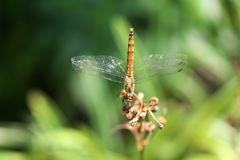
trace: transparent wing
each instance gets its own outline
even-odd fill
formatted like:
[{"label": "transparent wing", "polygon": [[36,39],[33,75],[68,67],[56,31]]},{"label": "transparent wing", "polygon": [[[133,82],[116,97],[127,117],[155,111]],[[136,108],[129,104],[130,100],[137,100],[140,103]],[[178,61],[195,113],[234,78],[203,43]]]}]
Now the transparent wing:
[{"label": "transparent wing", "polygon": [[187,65],[187,55],[181,54],[167,54],[163,55],[157,54],[153,54],[155,55],[147,55],[142,58],[138,61],[137,61],[135,66],[134,67],[134,73],[135,83],[140,83],[162,76],[178,72],[182,71]]},{"label": "transparent wing", "polygon": [[101,55],[99,56],[79,56],[71,58],[72,65],[74,69],[82,73],[96,76],[100,77],[116,82],[120,83],[124,83],[125,70],[126,66],[123,61],[117,58],[112,56],[107,56]]}]

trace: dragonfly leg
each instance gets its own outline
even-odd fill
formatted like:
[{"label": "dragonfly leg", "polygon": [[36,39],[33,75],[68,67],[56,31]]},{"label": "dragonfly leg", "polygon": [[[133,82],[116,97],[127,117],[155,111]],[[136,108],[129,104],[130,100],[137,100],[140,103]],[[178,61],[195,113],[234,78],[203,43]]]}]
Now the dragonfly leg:
[{"label": "dragonfly leg", "polygon": [[124,89],[122,90],[118,93],[118,97],[121,97],[126,93]]}]

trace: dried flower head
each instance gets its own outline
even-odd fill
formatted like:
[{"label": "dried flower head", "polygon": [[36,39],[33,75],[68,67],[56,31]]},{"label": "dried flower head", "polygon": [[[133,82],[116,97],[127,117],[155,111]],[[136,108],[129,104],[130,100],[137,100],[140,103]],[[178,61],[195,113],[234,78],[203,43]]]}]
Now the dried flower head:
[{"label": "dried flower head", "polygon": [[[152,121],[150,121],[149,115],[157,122],[158,126],[158,128],[163,129],[164,129],[164,124],[166,123],[166,119],[163,116],[156,118],[153,113],[159,111],[159,107],[155,106],[159,103],[159,101],[157,97],[152,97],[149,102],[149,104],[143,102],[144,94],[140,92],[138,95],[134,95],[135,99],[136,100],[132,103],[123,103],[122,111],[129,121],[126,123],[119,125],[114,128],[115,131],[119,129],[127,129],[134,135],[136,142],[138,150],[141,151],[143,150],[145,145],[149,142],[151,134],[154,132],[156,127]],[[124,94],[124,92],[120,91],[119,95],[120,95]]]}]

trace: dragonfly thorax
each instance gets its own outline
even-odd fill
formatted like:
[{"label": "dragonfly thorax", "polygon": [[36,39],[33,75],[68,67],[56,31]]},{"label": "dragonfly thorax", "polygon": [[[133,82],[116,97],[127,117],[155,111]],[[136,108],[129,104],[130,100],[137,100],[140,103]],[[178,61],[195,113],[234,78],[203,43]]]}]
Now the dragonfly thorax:
[{"label": "dragonfly thorax", "polygon": [[134,93],[134,78],[130,76],[126,76],[125,79],[125,85],[124,89],[125,87],[125,92],[130,93]]},{"label": "dragonfly thorax", "polygon": [[132,102],[134,98],[134,78],[130,76],[126,76],[125,78],[124,91],[125,89],[124,98],[127,102]]}]

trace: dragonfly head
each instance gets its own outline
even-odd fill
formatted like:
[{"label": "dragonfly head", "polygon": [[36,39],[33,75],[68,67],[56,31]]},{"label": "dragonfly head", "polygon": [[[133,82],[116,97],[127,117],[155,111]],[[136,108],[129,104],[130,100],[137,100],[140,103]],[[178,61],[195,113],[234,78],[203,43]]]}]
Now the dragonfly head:
[{"label": "dragonfly head", "polygon": [[134,98],[134,94],[132,93],[127,93],[124,95],[124,99],[129,103],[131,103],[132,102]]}]

